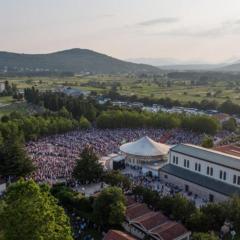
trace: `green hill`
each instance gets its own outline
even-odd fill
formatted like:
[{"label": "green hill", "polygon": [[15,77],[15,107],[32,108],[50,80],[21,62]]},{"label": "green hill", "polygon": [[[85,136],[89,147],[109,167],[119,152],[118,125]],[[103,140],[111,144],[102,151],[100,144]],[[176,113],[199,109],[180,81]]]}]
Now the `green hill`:
[{"label": "green hill", "polygon": [[134,73],[155,72],[159,72],[158,68],[148,65],[142,64],[138,64],[127,62],[113,58],[109,56],[85,49],[72,49],[68,50],[46,54],[23,54],[7,52],[0,52],[0,71],[4,69],[15,71],[50,71],[63,72],[84,73],[88,72],[93,73]]}]

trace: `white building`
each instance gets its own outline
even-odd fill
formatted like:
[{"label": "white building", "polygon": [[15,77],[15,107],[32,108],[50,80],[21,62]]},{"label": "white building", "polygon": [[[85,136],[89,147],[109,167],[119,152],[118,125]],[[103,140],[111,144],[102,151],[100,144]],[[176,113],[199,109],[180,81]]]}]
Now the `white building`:
[{"label": "white building", "polygon": [[160,169],[160,178],[165,181],[175,184],[181,187],[186,191],[197,195],[212,201],[222,201],[227,199],[234,194],[240,194],[240,157],[212,150],[189,144],[179,144],[170,149],[169,156],[169,162]]},{"label": "white building", "polygon": [[135,167],[141,168],[146,165],[159,163],[158,164],[158,166],[162,167],[161,166],[167,163],[167,158],[170,146],[156,142],[149,138],[149,137],[146,136],[134,142],[127,143],[120,146],[120,150],[125,157],[125,164]]},{"label": "white building", "polygon": [[0,93],[4,92],[6,88],[5,83],[6,82],[0,81]]}]

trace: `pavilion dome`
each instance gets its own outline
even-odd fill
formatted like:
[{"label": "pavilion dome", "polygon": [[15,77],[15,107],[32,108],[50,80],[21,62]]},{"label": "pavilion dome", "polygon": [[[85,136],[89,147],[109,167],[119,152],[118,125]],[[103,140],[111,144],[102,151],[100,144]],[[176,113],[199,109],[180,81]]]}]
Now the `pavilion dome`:
[{"label": "pavilion dome", "polygon": [[154,141],[150,138],[147,136],[144,137],[134,142],[127,143],[120,146],[120,150],[124,153],[126,154],[139,156],[146,157],[154,157],[167,155],[169,151],[169,146],[164,144],[158,143]]}]

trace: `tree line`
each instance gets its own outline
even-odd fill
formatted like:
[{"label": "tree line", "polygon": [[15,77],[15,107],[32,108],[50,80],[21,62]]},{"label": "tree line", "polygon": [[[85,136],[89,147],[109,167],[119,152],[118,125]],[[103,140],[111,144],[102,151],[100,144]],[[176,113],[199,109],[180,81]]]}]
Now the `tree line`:
[{"label": "tree line", "polygon": [[212,135],[216,133],[219,127],[219,124],[217,120],[213,118],[208,116],[194,115],[189,115],[189,116],[182,114],[157,113],[140,112],[136,111],[120,110],[107,110],[109,111],[104,111],[97,117],[96,123],[98,128],[131,128],[138,128],[147,127],[169,129],[180,128],[191,131],[203,133],[210,134]]},{"label": "tree line", "polygon": [[75,97],[69,96],[63,93],[57,92],[53,92],[49,91],[45,92],[41,92],[33,87],[34,88],[28,88],[24,90],[24,95],[27,102],[42,106],[49,110],[56,112],[56,111],[60,111],[63,107],[66,108],[69,113],[76,119],[78,119],[82,116],[86,117],[89,121],[94,121],[96,117],[97,111],[94,102],[89,99],[84,99],[83,96]]},{"label": "tree line", "polygon": [[225,101],[222,103],[218,103],[217,101],[204,99],[200,102],[196,101],[191,101],[183,102],[169,98],[170,97],[155,99],[157,98],[147,97],[139,97],[135,95],[128,96],[119,94],[117,91],[111,90],[106,94],[106,98],[107,96],[113,100],[123,101],[134,102],[141,102],[147,105],[157,104],[161,105],[166,108],[179,107],[195,108],[201,110],[217,110],[224,113],[231,114],[240,114],[240,105],[233,102],[230,99]]}]

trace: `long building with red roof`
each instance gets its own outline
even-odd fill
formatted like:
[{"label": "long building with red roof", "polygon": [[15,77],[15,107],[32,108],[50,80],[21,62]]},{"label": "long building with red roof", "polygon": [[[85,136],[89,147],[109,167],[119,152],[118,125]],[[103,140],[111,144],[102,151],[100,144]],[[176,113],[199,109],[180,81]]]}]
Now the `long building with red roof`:
[{"label": "long building with red roof", "polygon": [[128,196],[127,201],[126,220],[123,225],[124,229],[132,235],[137,237],[139,239],[144,239],[146,236],[151,239],[156,240],[188,240],[191,233],[181,224],[171,220],[160,212],[156,212],[149,209],[146,204],[135,202],[133,198],[129,197]]}]

